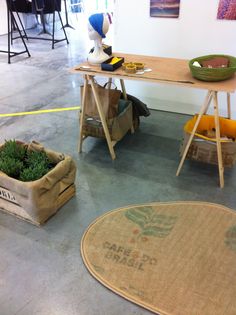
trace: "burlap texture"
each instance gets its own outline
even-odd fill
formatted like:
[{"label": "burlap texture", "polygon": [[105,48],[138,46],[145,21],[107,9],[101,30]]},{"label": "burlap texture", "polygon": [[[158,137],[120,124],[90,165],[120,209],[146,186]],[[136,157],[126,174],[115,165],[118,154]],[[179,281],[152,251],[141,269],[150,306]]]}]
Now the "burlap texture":
[{"label": "burlap texture", "polygon": [[[209,164],[218,165],[217,147],[216,142],[212,142],[204,140],[194,137],[187,154],[187,159],[189,159]],[[222,162],[224,167],[233,167],[235,163],[236,159],[236,142],[221,142],[222,158]],[[180,146],[180,157],[183,153],[189,139],[190,135],[184,132],[184,137]]]},{"label": "burlap texture", "polygon": [[85,265],[94,277],[110,289],[129,300],[161,315],[236,315],[236,212],[220,205],[200,202],[179,202],[177,203],[156,203],[129,207],[120,209],[107,213],[93,222],[84,234],[81,245],[81,251]]},{"label": "burlap texture", "polygon": [[[127,101],[128,104],[126,108],[119,114],[116,117],[109,119],[106,120],[108,128],[111,138],[111,140],[117,141],[121,140],[126,133],[132,128],[133,121],[132,114],[132,103],[129,101]],[[105,138],[105,135],[102,124],[100,120],[99,121],[93,120],[91,121],[89,117],[86,116],[86,118],[83,127],[83,134],[86,136],[91,136],[101,138]]]},{"label": "burlap texture", "polygon": [[[58,164],[54,168],[40,179],[30,182],[23,182],[10,177],[0,171],[0,187],[8,190],[11,192],[15,199],[14,203],[20,206],[27,212],[34,222],[42,223],[57,210],[57,199],[61,193],[74,183],[76,172],[76,164],[70,156],[55,152],[45,148],[40,144],[36,142],[32,142],[31,144],[22,143],[30,150],[41,151],[45,151],[50,160]],[[0,199],[0,208],[7,210],[7,201],[1,198]]]},{"label": "burlap texture", "polygon": [[[99,85],[100,84],[96,84],[96,87],[99,98],[100,99],[105,118],[110,119],[116,117],[118,113],[118,103],[121,95],[121,91],[116,89],[108,89]],[[89,83],[87,86],[87,91],[85,101],[85,115],[96,119],[100,119],[92,89],[91,85]],[[81,86],[81,104],[82,102],[82,97],[84,88],[85,87]]]}]

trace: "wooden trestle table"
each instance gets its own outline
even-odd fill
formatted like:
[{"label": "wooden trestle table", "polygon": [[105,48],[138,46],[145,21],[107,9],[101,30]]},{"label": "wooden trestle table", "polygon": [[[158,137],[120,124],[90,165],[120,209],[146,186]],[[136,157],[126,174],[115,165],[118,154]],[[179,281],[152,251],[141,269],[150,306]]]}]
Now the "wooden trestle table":
[{"label": "wooden trestle table", "polygon": [[136,55],[120,53],[115,53],[114,56],[121,56],[125,58],[125,62],[139,62],[144,63],[146,68],[151,68],[152,72],[146,72],[143,74],[135,74],[127,73],[121,68],[119,68],[113,72],[101,70],[101,66],[93,66],[85,62],[71,69],[72,73],[80,74],[84,76],[84,88],[82,98],[82,108],[80,118],[80,133],[79,138],[78,151],[81,152],[82,148],[82,143],[85,138],[82,131],[83,129],[85,107],[84,107],[86,96],[86,89],[89,83],[90,82],[106,138],[112,160],[116,158],[114,148],[116,141],[111,141],[111,139],[104,115],[94,79],[95,76],[106,77],[110,83],[112,79],[119,79],[121,84],[121,88],[126,98],[126,94],[124,80],[133,80],[156,83],[159,84],[167,84],[205,90],[207,91],[205,99],[200,109],[196,122],[184,151],[175,176],[178,176],[180,172],[202,115],[206,113],[213,99],[216,132],[216,136],[218,163],[220,187],[224,188],[224,170],[222,160],[222,154],[220,137],[219,113],[217,92],[225,92],[227,96],[228,119],[231,119],[230,98],[230,94],[236,91],[236,76],[224,81],[216,82],[207,82],[198,80],[193,78],[190,72],[188,64],[188,60],[171,58],[167,58],[148,56]]}]

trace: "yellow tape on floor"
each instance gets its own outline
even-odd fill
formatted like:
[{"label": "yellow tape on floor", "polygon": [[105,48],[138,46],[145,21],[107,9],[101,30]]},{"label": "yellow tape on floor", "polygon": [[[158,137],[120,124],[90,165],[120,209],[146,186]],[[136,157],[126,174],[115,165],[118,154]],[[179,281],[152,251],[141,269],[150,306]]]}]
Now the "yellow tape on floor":
[{"label": "yellow tape on floor", "polygon": [[0,114],[0,117],[8,117],[15,116],[30,115],[34,115],[46,113],[57,112],[73,110],[79,110],[80,108],[80,106],[74,106],[76,107],[60,108],[50,109],[42,110],[27,112],[11,113],[4,114]]}]

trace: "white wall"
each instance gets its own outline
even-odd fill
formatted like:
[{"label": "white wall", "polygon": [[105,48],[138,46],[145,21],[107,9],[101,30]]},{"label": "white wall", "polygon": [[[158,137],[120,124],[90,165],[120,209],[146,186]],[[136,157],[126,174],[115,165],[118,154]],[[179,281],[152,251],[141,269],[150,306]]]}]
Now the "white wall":
[{"label": "white wall", "polygon": [[2,0],[0,0],[0,35],[8,33],[7,32],[7,15],[6,6],[6,2]]},{"label": "white wall", "polygon": [[[6,1],[4,0],[0,0],[0,35],[8,34],[7,33],[8,29],[7,28],[7,14]],[[36,24],[36,20],[35,15],[31,14],[21,14],[20,12],[20,16],[24,26],[26,29],[31,28],[33,28]],[[17,22],[18,20],[16,14],[15,15]],[[6,41],[6,45],[7,47],[7,43]]]},{"label": "white wall", "polygon": [[[218,53],[227,54],[236,56],[236,21],[217,20],[216,18],[219,0],[181,0],[180,9],[180,15],[178,19],[150,17],[150,0],[116,0],[115,6],[114,41],[114,51],[137,54],[188,59],[203,55]],[[196,112],[203,101],[206,92],[198,90],[153,84],[138,83],[126,81],[127,91],[143,99],[151,108],[167,110],[192,114]],[[221,113],[224,114],[226,95],[219,95],[219,99],[221,103]],[[236,117],[236,94],[232,94],[232,105],[235,105],[233,116]]]},{"label": "white wall", "polygon": [[97,13],[104,12],[113,12],[114,4],[114,0],[96,0],[98,1],[92,0],[83,0],[85,13],[88,15],[89,15],[99,12]]}]

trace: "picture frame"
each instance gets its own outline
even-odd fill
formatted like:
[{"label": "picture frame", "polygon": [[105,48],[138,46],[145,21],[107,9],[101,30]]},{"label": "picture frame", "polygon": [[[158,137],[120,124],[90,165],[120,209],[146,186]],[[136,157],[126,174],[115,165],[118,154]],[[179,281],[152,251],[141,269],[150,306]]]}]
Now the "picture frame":
[{"label": "picture frame", "polygon": [[181,0],[150,0],[150,15],[151,17],[170,18],[177,18],[179,17],[180,1]]}]

